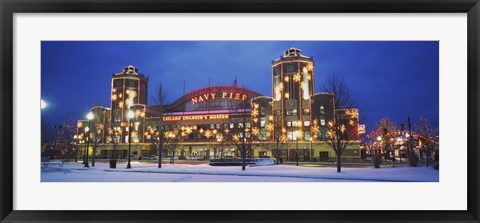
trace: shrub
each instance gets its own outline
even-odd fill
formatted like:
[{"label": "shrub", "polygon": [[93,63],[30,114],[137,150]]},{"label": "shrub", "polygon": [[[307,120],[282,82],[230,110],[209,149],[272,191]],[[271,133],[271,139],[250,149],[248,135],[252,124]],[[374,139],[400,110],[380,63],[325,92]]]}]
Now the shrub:
[{"label": "shrub", "polygon": [[435,170],[439,170],[439,163],[437,162],[436,161],[433,165],[433,167]]},{"label": "shrub", "polygon": [[419,160],[417,156],[415,154],[411,154],[409,158],[409,165],[413,167],[417,167],[418,165],[418,160]]},{"label": "shrub", "polygon": [[379,154],[375,154],[373,158],[373,164],[374,168],[380,168],[380,167],[382,160],[382,156]]}]

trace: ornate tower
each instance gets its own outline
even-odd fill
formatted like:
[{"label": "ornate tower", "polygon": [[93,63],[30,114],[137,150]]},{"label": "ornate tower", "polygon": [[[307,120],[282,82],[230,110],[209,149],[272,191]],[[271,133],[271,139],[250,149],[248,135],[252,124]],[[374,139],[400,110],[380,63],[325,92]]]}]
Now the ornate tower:
[{"label": "ornate tower", "polygon": [[[111,103],[111,117],[112,125],[117,128],[124,127],[128,121],[127,114],[131,109],[135,114],[135,129],[141,129],[141,126],[139,126],[144,118],[144,114],[147,103],[148,89],[148,79],[142,73],[138,73],[138,69],[131,65],[123,68],[122,72],[112,74]],[[123,138],[122,142],[126,142],[125,136]]]},{"label": "ornate tower", "polygon": [[275,117],[275,132],[277,138],[281,134],[289,140],[310,140],[311,110],[311,97],[314,92],[314,65],[313,58],[302,55],[302,51],[295,48],[290,48],[284,52],[283,56],[276,60],[272,61],[272,81],[273,109],[273,113]]}]

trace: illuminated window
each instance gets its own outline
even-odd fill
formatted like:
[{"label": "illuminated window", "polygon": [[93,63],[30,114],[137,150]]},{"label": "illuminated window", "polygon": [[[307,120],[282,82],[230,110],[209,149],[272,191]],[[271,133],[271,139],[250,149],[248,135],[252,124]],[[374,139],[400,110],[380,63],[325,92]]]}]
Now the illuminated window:
[{"label": "illuminated window", "polygon": [[286,115],[291,115],[292,114],[292,110],[291,109],[287,109],[286,111]]},{"label": "illuminated window", "polygon": [[311,140],[311,136],[310,131],[305,131],[305,140]]},{"label": "illuminated window", "polygon": [[260,111],[260,115],[265,115],[265,108],[263,107],[261,107]]},{"label": "illuminated window", "polygon": [[230,129],[233,129],[235,124],[233,123],[228,124],[230,125]]},{"label": "illuminated window", "polygon": [[293,137],[293,132],[292,131],[288,131],[287,134],[287,139],[290,141],[294,140]]},{"label": "illuminated window", "polygon": [[239,135],[239,138],[243,138],[243,132],[241,132],[237,135]]},{"label": "illuminated window", "polygon": [[290,127],[292,126],[292,122],[287,122],[287,126]]},{"label": "illuminated window", "polygon": [[322,126],[325,126],[325,120],[323,119],[321,119],[320,122]]},{"label": "illuminated window", "polygon": [[293,127],[297,127],[298,126],[298,122],[297,121],[293,121],[292,124]]},{"label": "illuminated window", "polygon": [[303,114],[305,115],[309,115],[310,113],[310,109],[307,108],[306,110],[305,108]]},{"label": "illuminated window", "polygon": [[292,109],[291,114],[293,115],[297,115],[297,109]]},{"label": "illuminated window", "polygon": [[265,117],[263,117],[259,120],[262,120],[260,122],[260,126],[263,127],[265,127],[265,121],[266,123]]},{"label": "illuminated window", "polygon": [[246,138],[250,138],[251,136],[250,132],[246,132],[248,133],[245,133]]},{"label": "illuminated window", "polygon": [[224,128],[228,128],[229,127],[229,123],[224,123]]},{"label": "illuminated window", "polygon": [[308,127],[309,125],[310,127],[310,121],[304,121],[304,126]]},{"label": "illuminated window", "polygon": [[220,129],[220,124],[216,124],[216,129]]},{"label": "illuminated window", "polygon": [[251,124],[252,123],[249,122],[245,123],[245,126],[248,128],[252,127],[251,126]]},{"label": "illuminated window", "polygon": [[238,123],[238,128],[244,128],[244,124],[242,123]]},{"label": "illuminated window", "polygon": [[215,128],[215,124],[210,124],[210,129],[214,129]]}]

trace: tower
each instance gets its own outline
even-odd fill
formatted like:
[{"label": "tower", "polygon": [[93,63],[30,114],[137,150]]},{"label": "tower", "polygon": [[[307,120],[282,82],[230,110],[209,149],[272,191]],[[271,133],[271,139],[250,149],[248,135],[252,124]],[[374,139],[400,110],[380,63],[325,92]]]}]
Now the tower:
[{"label": "tower", "polygon": [[[112,74],[111,95],[111,118],[112,126],[119,128],[126,125],[124,124],[129,122],[127,116],[129,110],[134,110],[135,114],[144,114],[147,103],[148,89],[148,79],[142,73],[138,73],[138,69],[131,65],[123,68],[122,72]],[[144,117],[136,116],[137,121]],[[134,128],[138,129],[137,124]]]},{"label": "tower", "polygon": [[272,61],[272,78],[273,112],[275,119],[275,130],[276,138],[280,134],[290,140],[310,140],[311,110],[312,112],[311,98],[314,92],[314,66],[313,57],[308,57],[303,55],[301,50],[294,48],[289,48],[279,59]]}]

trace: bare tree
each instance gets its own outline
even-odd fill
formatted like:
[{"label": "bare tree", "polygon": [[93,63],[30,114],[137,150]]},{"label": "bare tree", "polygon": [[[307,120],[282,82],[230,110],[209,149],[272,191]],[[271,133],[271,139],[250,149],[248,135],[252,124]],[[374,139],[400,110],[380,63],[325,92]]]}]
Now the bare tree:
[{"label": "bare tree", "polygon": [[434,125],[426,118],[424,116],[420,116],[419,119],[415,125],[415,132],[419,135],[416,137],[420,138],[421,143],[422,141],[421,150],[425,151],[427,162],[427,167],[429,164],[429,158],[431,151],[436,144],[438,144],[439,128]]},{"label": "bare tree", "polygon": [[58,130],[56,133],[54,140],[54,149],[61,152],[62,154],[66,155],[66,159],[67,163],[69,161],[69,157],[71,154],[73,150],[74,146],[72,143],[73,137],[76,133],[76,124],[73,118],[71,116],[69,119],[60,125],[56,126],[55,126]]},{"label": "bare tree", "polygon": [[89,136],[92,147],[92,167],[96,166],[95,165],[96,153],[98,148],[104,140],[105,138],[105,124],[103,123],[95,123],[94,129],[90,131],[90,135]]},{"label": "bare tree", "polygon": [[[253,125],[253,121],[251,117],[252,113],[248,112],[248,106],[247,101],[242,101],[240,105],[240,114],[238,120],[238,131],[234,132],[235,131],[229,131],[225,136],[224,141],[229,145],[236,146],[237,150],[240,155],[242,162],[242,170],[245,170],[247,163],[246,161],[247,155],[251,155],[253,151],[258,144],[254,144],[254,139],[259,135],[259,129]],[[237,109],[236,105],[231,108]]]},{"label": "bare tree", "polygon": [[334,109],[333,113],[326,114],[328,122],[328,128],[326,140],[331,149],[336,153],[336,160],[337,172],[341,172],[341,157],[346,148],[354,142],[357,138],[356,128],[352,128],[351,117],[359,114],[353,114],[349,112],[351,108],[358,108],[358,96],[353,92],[344,79],[334,74],[329,74],[326,79],[323,86],[323,91],[332,93],[334,97],[333,105]]},{"label": "bare tree", "polygon": [[159,82],[159,88],[158,86],[156,97],[152,98],[157,108],[155,117],[156,116],[161,118],[156,118],[152,121],[150,126],[150,130],[148,131],[146,136],[148,141],[157,149],[156,153],[159,157],[158,164],[158,168],[162,168],[162,153],[166,143],[164,131],[163,124],[161,117],[165,110],[164,106],[166,105],[167,95],[163,87],[162,82]]},{"label": "bare tree", "polygon": [[175,155],[175,151],[177,147],[182,140],[185,135],[185,132],[178,130],[180,129],[174,128],[173,129],[166,131],[164,131],[164,139],[166,148],[170,150],[171,152],[170,164],[174,164]]}]

